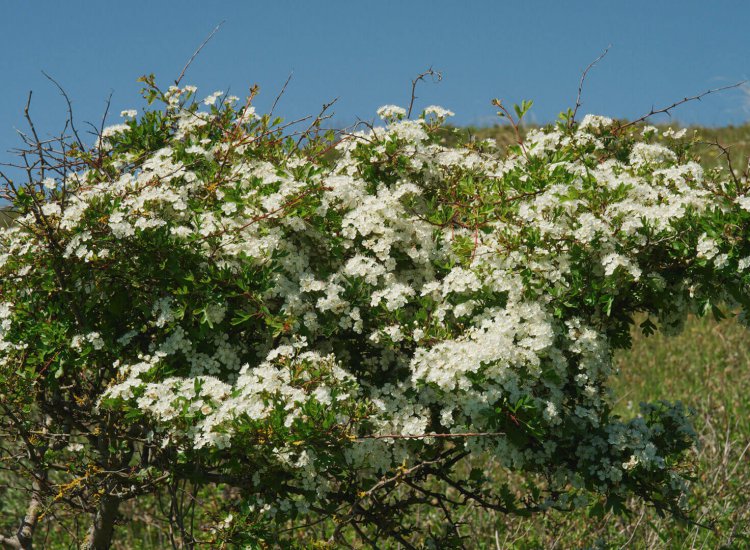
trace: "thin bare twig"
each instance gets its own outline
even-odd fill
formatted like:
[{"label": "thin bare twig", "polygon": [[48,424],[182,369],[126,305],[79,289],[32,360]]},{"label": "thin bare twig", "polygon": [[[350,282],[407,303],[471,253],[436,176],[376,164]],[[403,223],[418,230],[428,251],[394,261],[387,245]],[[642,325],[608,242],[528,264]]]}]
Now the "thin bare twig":
[{"label": "thin bare twig", "polygon": [[618,127],[617,130],[619,131],[644,121],[657,114],[666,114],[671,116],[671,110],[685,103],[696,100],[700,100],[704,97],[711,94],[739,87],[745,84],[748,81],[741,81],[734,84],[707,90],[694,96],[684,98],[671,104],[667,107],[657,109],[653,107],[650,112],[632,121]]},{"label": "thin bare twig", "polygon": [[478,437],[501,436],[508,435],[504,432],[473,432],[469,433],[430,433],[410,435],[394,434],[361,436],[355,440],[378,439],[413,439],[436,438],[461,438]]},{"label": "thin bare twig", "polygon": [[225,19],[217,25],[203,42],[196,50],[185,65],[177,79],[175,81],[175,86],[179,86],[179,85],[187,70],[200,52],[214,36],[225,22]]},{"label": "thin bare twig", "polygon": [[272,106],[268,116],[272,118],[276,107],[279,101],[285,92],[286,89],[293,76],[293,71],[290,73],[281,89],[277,95],[272,105]]},{"label": "thin bare twig", "polygon": [[41,73],[54,84],[58,89],[66,101],[67,104],[69,120],[71,129],[81,150],[85,149],[84,145],[75,126],[74,121],[73,114],[72,103],[68,95],[59,82],[52,77],[44,71]]},{"label": "thin bare twig", "polygon": [[301,133],[296,144],[298,148],[304,139],[304,138],[309,136],[311,131],[317,126],[319,128],[321,122],[329,118],[334,115],[324,115],[338,100],[338,98],[334,98],[332,101],[323,105],[319,113],[308,127],[308,128]]},{"label": "thin bare twig", "polygon": [[581,104],[581,99],[583,87],[588,73],[594,66],[606,56],[611,47],[611,43],[598,57],[589,64],[583,72],[579,84],[575,107],[569,122],[569,128],[574,124],[576,115]]},{"label": "thin bare twig", "polygon": [[99,141],[97,148],[97,153],[98,157],[97,162],[97,168],[99,168],[103,161],[104,154],[104,150],[101,146],[101,141],[103,137],[106,120],[111,106],[111,101],[113,93],[111,91],[106,101],[104,113],[101,119],[100,125],[98,131],[92,124],[91,126],[95,129],[97,137]]},{"label": "thin bare twig", "polygon": [[[46,163],[42,143],[39,138],[34,124],[29,113],[33,91],[29,91],[26,105],[24,110],[24,114],[34,137],[34,142],[40,162],[40,174],[42,179],[44,178]],[[33,182],[29,171],[29,183]]]},{"label": "thin bare twig", "polygon": [[712,146],[718,148],[721,154],[726,160],[728,172],[734,184],[738,194],[742,194],[742,183],[734,169],[730,152],[730,148],[719,143],[718,138],[714,141],[699,141],[698,144]]},{"label": "thin bare twig", "polygon": [[430,66],[426,71],[418,75],[412,82],[411,97],[407,114],[407,118],[410,118],[415,100],[417,98],[415,94],[418,82],[422,81],[427,76],[431,76],[434,81],[440,82],[442,79],[442,73],[438,71],[433,70]]}]

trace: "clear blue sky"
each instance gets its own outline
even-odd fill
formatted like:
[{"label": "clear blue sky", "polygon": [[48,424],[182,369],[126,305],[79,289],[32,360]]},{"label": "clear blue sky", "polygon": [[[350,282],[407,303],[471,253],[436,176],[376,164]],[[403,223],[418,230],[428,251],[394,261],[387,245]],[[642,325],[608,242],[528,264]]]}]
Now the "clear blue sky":
[{"label": "clear blue sky", "polygon": [[[165,86],[176,77],[189,57],[217,23],[227,21],[193,64],[183,82],[198,85],[201,96],[223,89],[242,97],[251,83],[261,85],[258,107],[266,110],[292,70],[295,76],[277,110],[288,120],[314,111],[337,96],[336,121],[342,125],[372,117],[378,106],[388,103],[408,104],[410,79],[430,65],[443,72],[443,82],[419,87],[419,105],[439,104],[456,111],[456,124],[492,124],[495,120],[490,100],[495,96],[510,102],[534,99],[533,120],[546,123],[574,103],[581,70],[611,43],[610,54],[588,75],[582,111],[618,117],[634,117],[679,98],[750,77],[750,3],[746,0],[708,2],[695,0],[561,1],[444,1],[440,0],[235,1],[35,1],[5,0],[0,6],[0,159],[9,160],[6,150],[18,144],[14,128],[24,128],[23,109],[29,89],[34,91],[32,114],[45,134],[61,129],[65,105],[57,90],[41,74],[42,69],[60,81],[73,101],[77,119],[99,122],[107,96],[112,92],[111,124],[118,122],[121,109],[142,107],[136,77],[153,71]],[[712,125],[740,124],[750,120],[750,95],[735,89],[682,107],[674,115],[679,122]]]}]

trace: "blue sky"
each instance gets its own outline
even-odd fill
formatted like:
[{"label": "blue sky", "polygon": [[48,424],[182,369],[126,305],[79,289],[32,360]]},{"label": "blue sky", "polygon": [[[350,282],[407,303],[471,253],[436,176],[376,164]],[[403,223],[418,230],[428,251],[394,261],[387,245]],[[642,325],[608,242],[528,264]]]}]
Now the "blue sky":
[{"label": "blue sky", "polygon": [[[36,0],[32,2],[7,1],[0,4],[0,146],[3,161],[11,158],[5,151],[17,145],[16,128],[24,129],[23,110],[29,90],[34,90],[31,112],[43,134],[59,131],[64,120],[65,103],[41,70],[57,79],[72,99],[77,119],[99,123],[108,94],[113,93],[109,123],[118,123],[120,110],[142,107],[137,76],[154,72],[165,87],[175,78],[194,50],[221,20],[226,23],[193,64],[183,82],[198,85],[201,97],[219,89],[242,97],[254,82],[262,87],[257,107],[266,110],[290,73],[294,76],[277,110],[288,120],[316,112],[322,104],[338,96],[335,121],[341,125],[372,118],[376,109],[385,103],[408,104],[411,78],[431,65],[443,73],[443,82],[422,84],[417,105],[440,104],[455,111],[457,124],[489,125],[496,121],[490,101],[494,96],[510,102],[533,99],[532,120],[546,123],[574,103],[579,79],[584,67],[611,44],[609,55],[588,75],[581,111],[632,118],[687,95],[750,78],[750,1],[539,1],[507,2],[503,1],[381,0],[200,2]],[[680,107],[673,115],[679,122],[710,125],[740,124],[750,120],[750,95],[734,90]]]}]

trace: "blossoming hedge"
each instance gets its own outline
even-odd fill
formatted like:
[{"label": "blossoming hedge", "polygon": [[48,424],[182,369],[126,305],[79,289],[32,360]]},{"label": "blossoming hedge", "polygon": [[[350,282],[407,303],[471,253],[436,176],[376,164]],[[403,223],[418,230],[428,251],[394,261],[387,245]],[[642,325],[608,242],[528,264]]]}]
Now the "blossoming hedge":
[{"label": "blossoming hedge", "polygon": [[[688,313],[748,312],[750,273],[750,183],[725,172],[706,173],[692,158],[693,142],[682,134],[588,115],[579,124],[567,115],[555,126],[531,131],[505,154],[489,141],[446,146],[448,110],[430,106],[413,120],[398,106],[380,108],[382,124],[336,134],[322,132],[320,117],[297,131],[239,99],[214,93],[200,103],[192,86],[160,90],[151,77],[145,79],[148,101],[164,107],[123,112],[125,123],[105,129],[92,149],[70,136],[49,147],[40,141],[25,183],[6,180],[5,191],[17,218],[0,232],[0,422],[26,454],[21,460],[38,506],[11,541],[30,539],[41,510],[64,506],[93,515],[87,547],[104,549],[111,539],[120,503],[146,497],[179,480],[233,487],[241,498],[227,500],[208,541],[282,544],[308,522],[332,517],[331,543],[358,538],[367,544],[388,536],[405,544],[415,521],[405,511],[424,502],[444,509],[447,524],[424,535],[443,545],[459,544],[451,513],[467,503],[517,515],[552,509],[624,510],[630,497],[645,499],[660,510],[682,514],[687,486],[684,456],[696,439],[682,404],[642,404],[639,416],[626,421],[613,413],[612,352],[628,346],[636,313],[645,332],[679,330]],[[527,480],[523,486],[487,477],[481,463],[490,457]]]}]

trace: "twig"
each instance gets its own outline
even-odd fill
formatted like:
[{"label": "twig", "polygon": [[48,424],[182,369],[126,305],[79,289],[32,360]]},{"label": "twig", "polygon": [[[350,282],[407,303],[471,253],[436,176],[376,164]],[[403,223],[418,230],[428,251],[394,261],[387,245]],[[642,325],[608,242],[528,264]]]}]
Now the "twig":
[{"label": "twig", "polygon": [[688,102],[696,100],[700,100],[704,97],[711,94],[739,87],[745,84],[748,81],[741,81],[734,84],[707,90],[694,96],[684,98],[671,104],[667,107],[656,109],[653,106],[648,114],[644,115],[639,118],[618,127],[617,130],[621,131],[626,128],[642,122],[655,115],[664,113],[671,116],[670,111],[676,107]]},{"label": "twig", "polygon": [[187,70],[197,56],[218,31],[225,22],[224,20],[217,25],[203,42],[196,50],[185,65],[177,79],[175,81],[175,86],[179,86],[179,85]]},{"label": "twig", "polygon": [[268,116],[272,118],[276,107],[279,101],[285,92],[286,89],[293,76],[293,71],[290,73],[281,89],[277,95],[272,105],[272,106]]},{"label": "twig", "polygon": [[113,93],[111,91],[106,102],[104,114],[103,115],[100,124],[97,137],[100,142],[100,146],[97,147],[97,152],[98,158],[96,167],[100,168],[103,162],[104,151],[101,145],[101,141],[103,138],[104,129],[106,121],[111,105],[111,101]]},{"label": "twig", "polygon": [[304,139],[309,136],[310,132],[317,126],[319,127],[321,122],[326,119],[331,117],[332,115],[325,116],[325,114],[338,100],[338,98],[334,98],[332,101],[323,105],[319,113],[308,127],[308,128],[301,133],[298,140],[296,144],[298,149]]},{"label": "twig", "polygon": [[491,102],[492,105],[498,107],[501,111],[499,115],[507,118],[513,129],[515,134],[517,143],[520,147],[525,157],[528,157],[528,153],[524,144],[519,127],[521,120],[516,121],[512,114],[503,104],[501,99],[494,98]]},{"label": "twig", "polygon": [[[29,91],[26,105],[24,110],[24,114],[26,119],[33,134],[34,140],[39,158],[40,164],[39,172],[42,180],[45,176],[45,169],[46,165],[43,146],[37,134],[35,126],[30,116],[29,112],[33,91]],[[31,183],[31,173],[29,173],[30,185]]]},{"label": "twig", "polygon": [[508,435],[504,432],[473,432],[469,433],[430,433],[410,435],[395,434],[375,435],[363,436],[355,439],[357,440],[376,439],[422,439],[430,437],[435,438],[463,438],[474,437],[497,436],[501,436]]},{"label": "twig", "polygon": [[720,151],[722,156],[725,157],[727,164],[727,168],[734,184],[738,194],[742,194],[742,183],[734,169],[730,153],[730,147],[727,147],[719,143],[718,139],[712,142],[708,141],[699,141],[698,144],[713,146],[717,147]]},{"label": "twig", "polygon": [[444,481],[459,492],[464,498],[466,503],[472,500],[481,506],[485,508],[501,512],[506,514],[510,513],[510,509],[500,504],[489,502],[484,495],[481,495],[462,486],[459,482],[455,481],[442,472],[437,471],[435,474],[438,478]]},{"label": "twig", "polygon": [[66,101],[68,109],[69,120],[72,131],[81,150],[85,149],[84,145],[74,124],[72,104],[70,99],[68,95],[61,85],[52,77],[44,71],[41,73],[54,84],[58,89]]},{"label": "twig", "polygon": [[[434,465],[449,457],[455,450],[451,449],[441,454],[435,459],[421,462],[412,467],[403,469],[391,477],[382,479],[368,490],[360,494],[360,499],[355,503],[355,507],[366,498],[372,495],[382,488],[397,482],[410,475],[421,470],[429,469]],[[453,465],[469,454],[465,451],[456,455],[448,460],[447,464]]]},{"label": "twig", "polygon": [[437,80],[439,83],[442,79],[442,73],[438,71],[434,71],[432,67],[429,67],[426,71],[418,75],[412,82],[411,97],[409,106],[407,114],[407,118],[410,118],[415,100],[417,99],[415,94],[417,83],[422,80],[427,76],[433,77],[433,81]]},{"label": "twig", "polygon": [[589,64],[583,72],[580,80],[577,95],[575,107],[573,111],[572,115],[568,123],[570,128],[574,124],[576,115],[578,110],[581,105],[581,97],[584,84],[586,78],[589,71],[600,61],[606,56],[611,47],[611,43],[596,59]]}]

